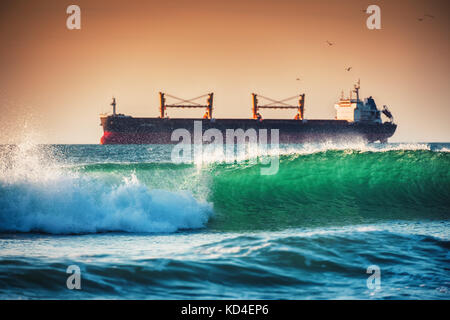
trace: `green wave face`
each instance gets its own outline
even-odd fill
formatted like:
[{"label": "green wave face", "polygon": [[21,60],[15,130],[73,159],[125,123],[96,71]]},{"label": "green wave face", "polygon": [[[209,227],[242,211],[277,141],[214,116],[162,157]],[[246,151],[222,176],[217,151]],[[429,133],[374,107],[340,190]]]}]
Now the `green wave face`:
[{"label": "green wave face", "polygon": [[212,164],[200,167],[190,164],[177,165],[169,163],[97,164],[84,166],[83,171],[91,174],[100,173],[106,177],[116,176],[118,178],[132,173],[150,188],[158,188],[174,190],[189,190],[197,197],[212,203],[214,210],[214,214],[207,227],[217,230],[250,230],[265,229],[274,230],[289,227],[344,225],[374,222],[380,220],[440,219],[447,218],[450,212],[450,156],[448,152],[435,152],[427,150],[397,150],[378,152],[367,152],[351,150],[329,150],[310,154],[295,154],[281,156],[278,173],[274,175],[261,175],[262,164],[253,165],[246,162],[231,164]]},{"label": "green wave face", "polygon": [[315,226],[365,223],[380,219],[408,219],[421,218],[430,219],[447,217],[450,212],[450,176],[449,172],[450,158],[449,153],[439,153],[428,151],[399,151],[377,152],[328,151],[306,155],[281,156],[279,170],[276,175],[260,175],[259,166],[249,167],[218,167],[215,171],[210,198],[216,213],[211,225],[220,229],[261,228],[277,229],[289,226]]}]

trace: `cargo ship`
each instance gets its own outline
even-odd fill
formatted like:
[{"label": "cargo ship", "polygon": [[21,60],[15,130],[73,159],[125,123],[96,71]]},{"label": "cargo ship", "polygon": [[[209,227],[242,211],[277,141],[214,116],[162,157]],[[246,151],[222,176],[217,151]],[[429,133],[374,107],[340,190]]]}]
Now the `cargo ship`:
[{"label": "cargo ship", "polygon": [[[353,140],[386,143],[395,132],[397,126],[394,122],[392,114],[385,105],[380,111],[371,95],[363,100],[359,98],[360,82],[358,82],[350,92],[350,96],[345,98],[342,92],[340,100],[335,104],[336,116],[334,120],[307,119],[304,117],[305,103],[305,93],[287,99],[279,100],[271,99],[252,93],[252,109],[253,117],[249,119],[213,119],[213,93],[188,100],[182,99],[160,92],[160,116],[151,118],[138,118],[127,115],[116,113],[116,98],[112,101],[113,113],[100,115],[101,123],[104,133],[100,140],[100,144],[171,144],[178,143],[179,139],[172,139],[172,133],[177,129],[186,129],[192,134],[194,130],[194,123],[200,122],[202,133],[209,129],[218,129],[225,136],[227,130],[267,129],[267,133],[278,128],[279,143],[304,143],[330,141],[346,141]],[[171,108],[205,108],[206,112],[202,118],[169,118],[166,111]],[[264,119],[260,113],[261,109],[295,109],[296,113],[293,119]],[[178,103],[174,104],[166,104],[166,97],[177,99]],[[298,99],[298,105],[289,105],[286,101],[294,98]],[[205,105],[194,101],[204,97],[208,98]],[[259,104],[259,99],[266,99],[270,102],[263,105]],[[380,114],[385,114],[388,120],[383,122]],[[356,97],[351,97],[354,92]]]}]

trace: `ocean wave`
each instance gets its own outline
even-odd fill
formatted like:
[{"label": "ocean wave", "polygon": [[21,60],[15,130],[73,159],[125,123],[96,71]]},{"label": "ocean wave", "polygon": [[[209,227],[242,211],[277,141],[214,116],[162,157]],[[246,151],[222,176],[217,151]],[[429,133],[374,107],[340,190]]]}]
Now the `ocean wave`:
[{"label": "ocean wave", "polygon": [[132,172],[124,176],[119,183],[93,177],[80,173],[61,169],[46,152],[40,149],[24,147],[0,167],[0,232],[41,232],[59,234],[69,234],[116,231],[161,233],[172,232],[182,229],[192,229],[204,227],[212,212],[212,206],[206,202],[195,199],[191,193],[185,190],[171,191],[147,188]]},{"label": "ocean wave", "polygon": [[125,179],[121,185],[108,185],[92,179],[68,177],[40,184],[20,183],[6,184],[0,181],[0,232],[43,232],[57,234],[68,234],[119,231],[130,232],[144,232],[157,233],[174,232],[181,229],[192,229],[204,227],[212,211],[211,205],[197,200],[187,191],[172,192],[163,190],[150,190],[133,176]]},{"label": "ocean wave", "polygon": [[[60,238],[45,236],[23,235],[31,244],[30,255],[23,256],[23,252],[16,249],[24,243],[15,243],[15,255],[3,255],[0,259],[0,297],[13,298],[17,297],[70,299],[77,298],[190,299],[290,299],[295,298],[336,299],[349,297],[366,299],[373,296],[366,286],[367,267],[376,263],[381,269],[383,289],[373,298],[447,299],[448,293],[439,289],[448,287],[448,275],[442,266],[448,263],[449,241],[425,234],[436,229],[447,230],[448,226],[417,224],[418,233],[408,234],[408,224],[396,226],[364,226],[335,229],[303,230],[291,230],[284,232],[266,232],[246,234],[208,233],[165,235],[156,236],[107,234]],[[80,267],[82,276],[82,290],[67,290],[65,285],[68,275],[64,272],[72,263]],[[45,251],[55,243],[62,248],[57,256],[47,255]],[[85,247],[89,248],[98,255],[86,255]],[[170,244],[161,249],[161,242]]]},{"label": "ocean wave", "polygon": [[450,158],[448,153],[433,152],[428,150],[393,150],[382,152],[362,152],[343,150],[329,150],[324,152],[301,155],[297,154],[281,156],[278,173],[271,175],[260,175],[261,164],[246,165],[236,164],[226,164],[214,166],[211,170],[213,178],[209,201],[213,202],[216,214],[210,225],[231,230],[238,228],[283,228],[289,226],[309,226],[342,225],[401,219],[447,219],[450,213],[450,199],[448,195],[450,188]]},{"label": "ocean wave", "polygon": [[[447,219],[450,212],[450,191],[449,153],[437,151],[443,148],[422,144],[374,145],[375,153],[370,148],[350,149],[346,146],[338,146],[302,153],[298,151],[280,156],[278,173],[271,175],[260,175],[263,164],[257,162],[211,163],[206,165],[145,162],[129,163],[95,163],[68,165],[52,152],[21,145],[0,163],[0,230],[7,231],[72,233],[115,231],[138,232],[172,232],[177,230],[206,227],[220,231],[293,228],[298,227],[337,226],[405,219]],[[115,149],[111,148],[107,151],[113,154]],[[142,151],[140,147],[135,147],[136,152]]]}]

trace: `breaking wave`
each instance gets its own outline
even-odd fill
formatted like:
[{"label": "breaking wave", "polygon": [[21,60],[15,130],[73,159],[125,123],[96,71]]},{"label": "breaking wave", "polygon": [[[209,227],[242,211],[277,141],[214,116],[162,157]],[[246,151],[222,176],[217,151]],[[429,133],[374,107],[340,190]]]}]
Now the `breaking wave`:
[{"label": "breaking wave", "polygon": [[[86,233],[115,231],[134,232],[174,232],[181,229],[207,228],[220,231],[257,230],[278,230],[287,228],[353,225],[391,220],[432,219],[448,219],[450,212],[450,155],[447,150],[448,145],[414,144],[354,145],[316,145],[289,146],[281,150],[278,173],[271,175],[260,175],[261,167],[266,166],[256,161],[241,161],[233,163],[208,162],[200,166],[196,163],[172,164],[161,155],[170,155],[171,146],[115,146],[108,148],[101,146],[76,146],[56,148],[20,144],[2,155],[0,166],[0,232]],[[76,154],[76,161],[61,161],[68,154]],[[95,157],[93,162],[83,161]],[[104,152],[104,161],[99,160]]]},{"label": "breaking wave", "polygon": [[182,229],[192,229],[204,227],[212,212],[211,205],[203,201],[198,201],[187,191],[179,191],[175,192],[148,188],[132,173],[122,177],[119,183],[96,178],[75,172],[61,169],[47,150],[30,145],[23,145],[14,151],[12,157],[3,157],[0,169],[0,232],[39,232],[59,234],[89,233],[114,231],[160,233],[173,232]]}]

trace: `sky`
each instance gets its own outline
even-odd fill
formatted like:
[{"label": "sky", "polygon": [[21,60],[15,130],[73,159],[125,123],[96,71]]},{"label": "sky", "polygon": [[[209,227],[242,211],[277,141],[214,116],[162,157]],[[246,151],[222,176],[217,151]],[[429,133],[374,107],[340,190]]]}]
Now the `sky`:
[{"label": "sky", "polygon": [[[388,105],[399,127],[390,142],[417,142],[450,141],[450,61],[449,57],[450,5],[449,0],[369,0],[251,0],[203,1],[187,0],[145,1],[89,0],[85,1],[1,0],[0,8],[0,143],[19,143],[31,138],[37,143],[98,143],[102,133],[98,114],[111,111],[111,97],[116,96],[119,112],[135,116],[158,117],[159,90],[186,99],[214,91],[214,118],[251,118],[251,92],[278,99],[306,93],[305,117],[309,119],[333,119],[335,115],[334,105],[340,97],[342,89],[347,94],[357,80],[361,80],[361,96],[373,96],[378,106]],[[381,7],[381,30],[369,30],[365,24],[369,15],[363,11],[372,3]],[[70,30],[66,27],[67,7],[76,3],[81,9],[81,30]],[[169,110],[170,117],[201,117],[205,110],[189,109],[185,110]],[[292,118],[296,111],[264,110],[264,118]]]}]

